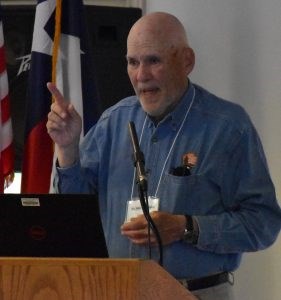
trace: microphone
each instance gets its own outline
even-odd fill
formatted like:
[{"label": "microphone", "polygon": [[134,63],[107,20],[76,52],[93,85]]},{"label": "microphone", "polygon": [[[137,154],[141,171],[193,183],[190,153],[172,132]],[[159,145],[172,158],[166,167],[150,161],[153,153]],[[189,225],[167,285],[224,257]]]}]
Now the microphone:
[{"label": "microphone", "polygon": [[134,122],[130,121],[128,125],[132,144],[133,148],[133,153],[134,165],[136,169],[137,177],[137,181],[139,189],[139,194],[141,206],[145,217],[148,223],[149,256],[151,260],[150,228],[155,235],[158,243],[159,251],[159,263],[162,267],[163,263],[163,250],[162,241],[158,230],[153,220],[150,215],[149,208],[147,193],[147,178],[144,167],[145,163],[144,156],[140,148],[137,135],[135,128]]},{"label": "microphone", "polygon": [[140,148],[136,131],[134,122],[130,121],[128,125],[129,129],[130,136],[133,148],[133,154],[134,164],[136,168],[137,177],[137,181],[142,188],[144,193],[145,192],[147,191],[147,178],[144,167],[145,163],[144,156]]}]

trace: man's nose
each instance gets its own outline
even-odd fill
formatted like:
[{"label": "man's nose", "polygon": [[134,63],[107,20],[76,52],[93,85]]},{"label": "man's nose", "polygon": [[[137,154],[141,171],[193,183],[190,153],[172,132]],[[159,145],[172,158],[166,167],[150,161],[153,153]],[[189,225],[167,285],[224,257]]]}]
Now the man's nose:
[{"label": "man's nose", "polygon": [[150,79],[151,77],[151,72],[149,66],[145,65],[147,64],[140,63],[140,64],[137,71],[137,80],[140,81],[146,81]]}]

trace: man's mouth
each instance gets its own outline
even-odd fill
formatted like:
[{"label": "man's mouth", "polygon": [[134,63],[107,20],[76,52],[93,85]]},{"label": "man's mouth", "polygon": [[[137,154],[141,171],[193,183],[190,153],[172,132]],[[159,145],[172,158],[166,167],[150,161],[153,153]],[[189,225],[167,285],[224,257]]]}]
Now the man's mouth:
[{"label": "man's mouth", "polygon": [[159,89],[157,88],[144,88],[146,89],[142,89],[141,88],[140,93],[145,95],[148,94],[153,94],[159,91]]}]

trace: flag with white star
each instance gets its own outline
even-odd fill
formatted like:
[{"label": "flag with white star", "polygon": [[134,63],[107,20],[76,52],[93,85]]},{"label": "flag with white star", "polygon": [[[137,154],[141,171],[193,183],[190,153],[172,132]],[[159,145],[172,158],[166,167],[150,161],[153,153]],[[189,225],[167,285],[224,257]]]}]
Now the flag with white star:
[{"label": "flag with white star", "polygon": [[[54,37],[58,22],[60,23],[59,42],[57,61],[55,66],[56,70],[56,83],[59,89],[63,94],[65,98],[72,102],[82,117],[83,121],[83,136],[95,123],[99,115],[97,90],[96,88],[92,61],[91,61],[89,40],[87,36],[84,13],[84,8],[82,0],[38,0],[36,9],[31,56],[31,67],[29,75],[29,80],[27,96],[27,111],[25,137],[24,155],[22,173],[22,182],[21,189],[22,193],[49,193],[54,154],[54,146],[47,132],[46,127],[47,117],[52,100],[51,96],[45,84],[52,80],[52,63],[54,48]],[[61,19],[57,21],[56,14],[57,4],[61,1]]]}]

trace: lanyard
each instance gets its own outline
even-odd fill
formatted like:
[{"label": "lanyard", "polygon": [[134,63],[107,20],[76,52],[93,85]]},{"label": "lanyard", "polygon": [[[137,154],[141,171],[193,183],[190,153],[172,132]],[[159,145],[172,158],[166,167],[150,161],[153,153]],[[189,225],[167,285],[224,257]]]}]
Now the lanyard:
[{"label": "lanyard", "polygon": [[[165,169],[167,164],[168,160],[169,159],[175,144],[180,133],[186,120],[194,101],[195,95],[195,89],[193,86],[193,94],[192,99],[190,103],[183,119],[179,128],[173,141],[171,146],[164,163],[162,170],[160,174],[159,180],[157,186],[154,197],[157,197],[157,195],[160,185],[163,175]],[[141,133],[140,138],[140,143],[139,141],[140,145],[142,140],[144,130],[147,120],[147,114],[143,124]],[[136,170],[134,170],[133,182],[131,192],[131,200],[133,196],[133,194],[134,186],[136,174]]]}]

